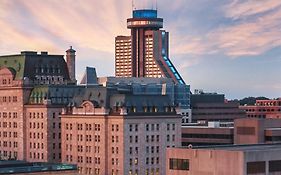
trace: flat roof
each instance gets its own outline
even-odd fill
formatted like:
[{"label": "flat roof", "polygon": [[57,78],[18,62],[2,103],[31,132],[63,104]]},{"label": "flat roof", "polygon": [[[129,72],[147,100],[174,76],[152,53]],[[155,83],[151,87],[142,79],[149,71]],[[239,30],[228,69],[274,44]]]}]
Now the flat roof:
[{"label": "flat roof", "polygon": [[25,173],[43,172],[47,172],[66,171],[77,171],[77,165],[58,163],[47,163],[41,162],[35,163],[31,163],[23,161],[12,161],[8,160],[6,161],[0,161],[0,174],[6,174]]},{"label": "flat roof", "polygon": [[198,129],[234,129],[234,127],[222,126],[218,127],[206,126],[189,126],[183,125],[180,127],[185,128],[196,129],[194,128]]},{"label": "flat roof", "polygon": [[281,152],[281,143],[278,143],[274,144],[256,144],[238,145],[225,145],[207,146],[203,146],[193,147],[193,149],[202,149],[217,150],[221,150],[238,151],[250,152],[261,151],[267,151],[280,150]]},{"label": "flat roof", "polygon": [[281,130],[281,128],[266,128],[266,130],[271,130],[273,131],[278,130],[276,131]]}]

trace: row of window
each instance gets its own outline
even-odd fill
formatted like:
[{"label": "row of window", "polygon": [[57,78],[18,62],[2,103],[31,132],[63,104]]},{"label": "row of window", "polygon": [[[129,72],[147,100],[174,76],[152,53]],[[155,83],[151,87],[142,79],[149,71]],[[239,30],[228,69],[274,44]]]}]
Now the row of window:
[{"label": "row of window", "polygon": [[[92,135],[85,135],[85,139],[86,142],[91,142],[92,140]],[[101,142],[101,138],[100,135],[94,135],[94,141],[97,142]],[[79,135],[78,133],[77,138],[78,143],[79,141],[83,141],[83,137],[84,135],[80,134]],[[69,140],[73,139],[72,138],[72,134],[69,135],[71,135],[71,139],[70,138],[68,134],[66,134],[66,139]]]},{"label": "row of window", "polygon": [[7,148],[5,147],[12,148],[18,148],[18,142],[14,142],[8,141],[10,142],[6,141],[0,141],[0,147],[2,147]]},{"label": "row of window", "polygon": [[[84,150],[85,147],[85,152],[87,153],[91,153],[92,151],[92,146],[88,146],[78,145],[77,149],[79,153],[80,152],[83,152]],[[98,146],[93,146],[94,150],[94,153],[100,153],[100,147]],[[70,144],[66,144],[66,151],[72,151],[72,145]],[[116,154],[118,154],[118,149],[116,146]],[[112,148],[113,150],[113,147]]]},{"label": "row of window", "polygon": [[18,133],[16,132],[9,132],[5,131],[1,132],[0,130],[0,137],[4,136],[2,137],[5,138],[9,138],[7,137],[12,138],[10,137],[17,138],[18,137]]},{"label": "row of window", "polygon": [[[88,167],[84,167],[86,168],[84,170],[83,167],[79,167],[78,165],[78,170],[79,174],[86,174],[93,175],[91,174],[97,175],[101,175],[101,171],[100,168],[94,168],[94,173],[92,172],[92,168]],[[116,173],[115,175],[117,175]]]},{"label": "row of window", "polygon": [[[39,159],[43,160],[44,158],[44,153],[32,152],[29,153],[29,158],[32,159]],[[53,160],[58,159],[56,158],[61,159],[61,153],[57,154],[59,155],[57,157],[55,153],[53,153],[53,157],[52,155]]]},{"label": "row of window", "polygon": [[[85,130],[88,131],[92,131],[93,128],[95,132],[96,131],[100,131],[101,129],[101,125],[99,124],[78,124],[76,125],[77,129],[77,130],[82,131],[85,126]],[[73,125],[71,122],[70,124],[68,123],[65,124],[65,129],[67,130],[71,130],[73,129]]]},{"label": "row of window", "polygon": [[[42,113],[36,112],[38,113],[34,112],[33,113],[31,112],[30,111],[29,116],[30,120],[31,118],[35,119],[35,118],[39,119],[39,118],[43,119],[44,117],[44,113]],[[57,115],[60,116],[61,114],[62,113],[57,113],[56,115],[55,111],[53,114],[52,112],[52,118],[55,119]]]},{"label": "row of window", "polygon": [[233,135],[229,134],[182,134],[182,138],[205,138],[220,139],[233,139]]},{"label": "row of window", "polygon": [[3,156],[5,158],[13,158],[17,159],[18,155],[18,152],[17,151],[11,152],[13,151],[4,151],[0,150],[0,156]]},{"label": "row of window", "polygon": [[18,126],[17,122],[0,122],[0,127],[5,128],[17,128]]},{"label": "row of window", "polygon": [[1,117],[6,118],[17,118],[18,117],[18,113],[16,112],[3,112],[1,113],[0,111],[0,119]]},{"label": "row of window", "polygon": [[0,96],[0,103],[4,102],[4,103],[8,102],[9,103],[13,102],[14,103],[18,102],[18,97],[16,96]]},{"label": "row of window", "polygon": [[[89,157],[77,156],[77,162],[80,163],[86,162],[87,163],[92,163],[92,157]],[[93,163],[97,164],[98,165],[102,164],[101,163],[101,158],[99,157],[94,157],[93,159]],[[66,160],[69,162],[73,161],[72,160],[72,155],[66,155]]]},{"label": "row of window", "polygon": [[[150,169],[146,169],[145,174],[146,175],[159,175],[160,171],[159,168],[152,168]],[[135,169],[134,171],[131,169],[128,174],[131,175],[139,175],[139,173],[138,169]]]},{"label": "row of window", "polygon": [[0,81],[1,83],[2,82],[3,85],[11,84],[12,80],[10,78],[6,79],[5,78],[3,79],[1,80],[3,81]]}]

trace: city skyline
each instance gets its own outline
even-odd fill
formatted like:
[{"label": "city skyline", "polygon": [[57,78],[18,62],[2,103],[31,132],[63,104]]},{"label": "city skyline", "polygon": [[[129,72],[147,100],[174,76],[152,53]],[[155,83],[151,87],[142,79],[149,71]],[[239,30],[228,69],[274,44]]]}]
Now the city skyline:
[{"label": "city skyline", "polygon": [[[222,3],[218,0],[208,2],[201,0],[196,2],[179,0],[172,4],[166,0],[157,3],[159,16],[164,18],[164,28],[170,32],[170,57],[187,84],[190,84],[192,89],[203,89],[207,91],[225,93],[227,98],[241,98],[247,96],[265,96],[272,98],[280,97],[281,82],[276,80],[277,74],[281,72],[278,66],[281,62],[280,57],[281,51],[279,50],[281,43],[278,37],[281,33],[279,20],[281,16],[281,3],[277,0],[260,1],[248,0],[229,0]],[[58,54],[64,54],[65,48],[72,44],[77,52],[77,77],[79,81],[82,77],[85,66],[93,66],[97,68],[99,76],[114,75],[114,37],[119,34],[128,34],[129,32],[126,28],[126,19],[131,16],[132,5],[130,1],[84,1],[78,4],[71,0],[57,1],[44,1],[2,0],[0,4],[0,24],[2,32],[0,34],[0,55],[15,54],[22,50],[47,51]]]}]

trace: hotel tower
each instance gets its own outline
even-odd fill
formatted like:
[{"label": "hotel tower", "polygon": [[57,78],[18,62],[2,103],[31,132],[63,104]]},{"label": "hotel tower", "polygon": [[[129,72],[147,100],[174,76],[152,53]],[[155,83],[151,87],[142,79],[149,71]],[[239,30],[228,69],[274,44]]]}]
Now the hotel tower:
[{"label": "hotel tower", "polygon": [[157,6],[156,2],[150,3],[148,7],[140,3],[145,3],[140,1],[139,4],[135,1],[133,7],[132,18],[127,19],[127,28],[131,30],[131,36],[117,36],[115,39],[115,73],[116,77],[164,77],[173,79],[174,83],[185,84],[183,79],[178,72],[172,63],[169,58],[169,33],[164,30],[160,30],[163,28],[163,19],[158,17],[157,12]]}]

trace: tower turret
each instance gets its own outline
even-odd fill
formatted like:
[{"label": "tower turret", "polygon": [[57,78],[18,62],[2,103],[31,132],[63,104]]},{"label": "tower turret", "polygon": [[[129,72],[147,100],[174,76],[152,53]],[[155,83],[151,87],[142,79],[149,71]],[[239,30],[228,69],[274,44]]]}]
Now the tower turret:
[{"label": "tower turret", "polygon": [[69,74],[71,81],[76,83],[77,81],[76,82],[75,71],[75,60],[76,54],[75,56],[76,51],[71,47],[73,46],[70,46],[70,49],[66,50],[66,60],[69,73]]}]

